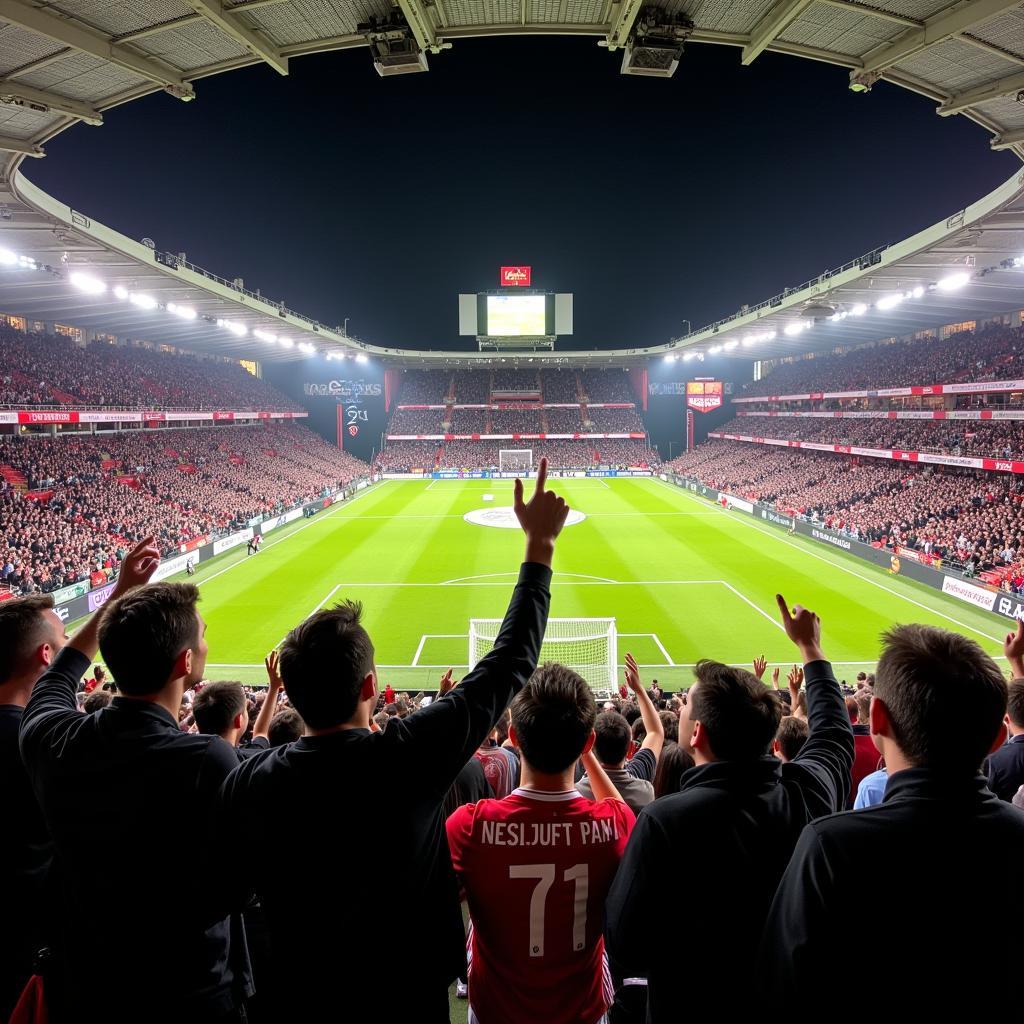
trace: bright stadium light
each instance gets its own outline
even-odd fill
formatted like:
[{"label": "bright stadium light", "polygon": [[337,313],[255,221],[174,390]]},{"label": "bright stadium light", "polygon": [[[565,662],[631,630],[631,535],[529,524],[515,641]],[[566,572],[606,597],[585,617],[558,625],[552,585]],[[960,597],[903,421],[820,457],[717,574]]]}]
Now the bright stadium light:
[{"label": "bright stadium light", "polygon": [[731,340],[723,344],[723,348],[728,351],[733,349],[737,347],[739,343],[737,340]]},{"label": "bright stadium light", "polygon": [[938,281],[936,285],[936,289],[944,292],[950,292],[955,291],[965,286],[970,281],[970,275],[965,272],[959,272],[948,276]]},{"label": "bright stadium light", "polygon": [[285,348],[290,348],[294,347],[294,342],[290,338],[282,337],[278,339],[281,346]]},{"label": "bright stadium light", "polygon": [[756,335],[749,335],[743,338],[742,343],[744,347],[750,347],[757,343],[761,340],[760,336],[755,334]]},{"label": "bright stadium light", "polygon": [[18,265],[27,269],[36,269],[38,265],[37,261],[34,259],[25,255],[20,255],[17,257]]},{"label": "bright stadium light", "polygon": [[0,266],[15,266],[19,261],[18,256],[13,252],[5,248],[0,248]]},{"label": "bright stadium light", "polygon": [[919,299],[924,295],[925,291],[924,286],[917,286],[907,293],[905,297],[910,298]]},{"label": "bright stadium light", "polygon": [[72,285],[79,290],[92,295],[96,295],[103,294],[107,289],[107,285],[102,280],[87,274],[79,272],[75,272],[70,275],[69,279]]},{"label": "bright stadium light", "polygon": [[123,300],[128,299],[129,293],[127,289],[122,286],[118,285],[113,290],[116,298]]},{"label": "bright stadium light", "polygon": [[248,328],[241,322],[218,319],[216,322],[217,326],[224,328],[236,336],[239,337],[245,336],[248,332]]},{"label": "bright stadium light", "polygon": [[722,351],[722,345],[716,345],[711,347],[707,349],[708,354],[716,354]]},{"label": "bright stadium light", "polygon": [[141,309],[146,310],[151,310],[156,309],[157,305],[156,299],[144,293],[130,293],[128,297],[131,303]]},{"label": "bright stadium light", "polygon": [[796,336],[809,326],[801,322],[796,322],[787,325],[782,332],[788,336]]},{"label": "bright stadium light", "polygon": [[356,363],[364,364],[368,362],[368,358],[364,353],[360,353],[355,356]]},{"label": "bright stadium light", "polygon": [[687,352],[682,356],[683,362],[688,361],[692,359],[696,356],[696,352]]},{"label": "bright stadium light", "polygon": [[253,336],[259,340],[272,344],[277,342],[277,337],[271,333],[258,328],[253,330]]},{"label": "bright stadium light", "polygon": [[197,314],[195,310],[190,307],[178,305],[174,303],[168,303],[166,307],[167,311],[177,316],[182,319],[191,321],[197,319]]},{"label": "bright stadium light", "polygon": [[298,346],[299,350],[307,354],[311,354],[316,352],[315,346],[310,343],[306,342],[301,342]]},{"label": "bright stadium light", "polygon": [[891,309],[897,306],[903,301],[904,297],[903,293],[893,293],[883,297],[876,301],[875,305],[877,309],[883,311]]},{"label": "bright stadium light", "polygon": [[868,308],[866,304],[862,303],[856,303],[849,310],[850,314],[854,316],[860,316],[865,314]]},{"label": "bright stadium light", "polygon": [[672,363],[676,361],[676,357],[673,353],[669,353],[664,356],[664,362],[668,363]]}]

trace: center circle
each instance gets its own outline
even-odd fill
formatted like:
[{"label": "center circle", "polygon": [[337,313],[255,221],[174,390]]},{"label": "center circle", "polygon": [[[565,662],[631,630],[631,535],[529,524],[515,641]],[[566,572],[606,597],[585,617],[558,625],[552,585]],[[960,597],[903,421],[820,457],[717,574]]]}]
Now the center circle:
[{"label": "center circle", "polygon": [[[475,525],[506,529],[521,529],[512,507],[492,507],[473,510],[465,514],[463,518],[467,522]],[[570,509],[565,525],[569,526],[578,524],[586,518],[585,514],[575,509]]]}]

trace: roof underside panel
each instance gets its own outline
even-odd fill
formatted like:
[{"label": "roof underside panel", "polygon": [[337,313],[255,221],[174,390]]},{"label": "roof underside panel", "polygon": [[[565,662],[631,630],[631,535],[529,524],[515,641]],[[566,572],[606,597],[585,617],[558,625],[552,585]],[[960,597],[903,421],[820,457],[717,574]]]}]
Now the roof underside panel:
[{"label": "roof underside panel", "polygon": [[250,53],[245,47],[207,21],[203,20],[139,39],[133,45],[148,55],[183,71],[188,71],[244,56]]},{"label": "roof underside panel", "polygon": [[892,38],[892,23],[878,18],[820,3],[815,3],[779,35],[780,41],[799,44],[850,56],[858,57]]},{"label": "roof underside panel", "polygon": [[41,136],[57,125],[62,119],[62,115],[35,111],[11,104],[0,104],[0,135],[27,141]]},{"label": "roof underside panel", "polygon": [[278,47],[301,44],[312,40],[323,39],[355,33],[359,22],[364,21],[372,14],[382,16],[388,13],[390,6],[385,0],[367,0],[358,4],[344,0],[295,0],[286,4],[277,4],[237,15]]},{"label": "roof underside panel", "polygon": [[63,49],[63,45],[48,38],[7,23],[0,23],[0,75],[6,75],[12,71],[59,52]]},{"label": "roof underside panel", "polygon": [[943,91],[950,95],[962,92],[989,81],[1019,72],[1021,65],[958,39],[953,38],[929,48],[899,63],[897,68],[929,83],[934,83]]},{"label": "roof underside panel", "polygon": [[181,0],[55,0],[45,5],[49,11],[62,14],[112,37],[123,36],[148,27],[195,13],[192,7]]},{"label": "roof underside panel", "polygon": [[1024,59],[1024,11],[1018,8],[1006,12],[970,30],[970,35]]},{"label": "roof underside panel", "polygon": [[757,23],[775,6],[775,0],[689,0],[681,6],[681,11],[693,20],[696,26],[702,30],[743,34],[749,34]]},{"label": "roof underside panel", "polygon": [[1008,130],[1019,128],[1024,128],[1024,102],[1019,102],[1014,95],[1009,95],[980,104],[977,109],[992,121]]},{"label": "roof underside panel", "polygon": [[18,79],[21,83],[86,102],[96,102],[147,84],[146,79],[109,62],[78,51],[70,51],[68,55]]},{"label": "roof underside panel", "polygon": [[513,25],[522,23],[520,0],[445,0],[445,8],[450,26],[467,27],[479,25]]}]

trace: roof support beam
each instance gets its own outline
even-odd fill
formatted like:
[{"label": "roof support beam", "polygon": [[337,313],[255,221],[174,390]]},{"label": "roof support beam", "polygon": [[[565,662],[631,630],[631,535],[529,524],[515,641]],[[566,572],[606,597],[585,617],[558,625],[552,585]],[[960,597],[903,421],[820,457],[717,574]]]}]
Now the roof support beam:
[{"label": "roof support beam", "polygon": [[41,111],[50,111],[72,116],[93,125],[101,125],[103,120],[101,113],[88,105],[56,94],[5,80],[0,79],[0,103],[10,103]]},{"label": "roof support beam", "polygon": [[241,0],[226,10],[233,14],[239,12],[258,9],[279,4],[286,2],[286,0]]},{"label": "roof support beam", "polygon": [[952,96],[937,108],[937,112],[941,117],[959,113],[972,106],[1007,95],[1011,95],[1024,90],[1024,72],[1019,72]]},{"label": "roof support beam", "polygon": [[0,151],[12,152],[22,154],[31,157],[43,157],[45,154],[43,149],[39,146],[27,141],[0,136]]},{"label": "roof support beam", "polygon": [[418,44],[422,50],[437,54],[441,49],[435,29],[425,5],[421,0],[398,0],[399,5],[412,32]]},{"label": "roof support beam", "polygon": [[6,76],[8,80],[16,78],[44,69],[52,64],[60,61],[73,52],[70,48],[64,48],[50,55],[34,60],[11,71]]},{"label": "roof support beam", "polygon": [[1017,55],[970,34],[965,33],[958,36],[958,40],[1001,58],[1009,62],[1024,65],[1024,57]]},{"label": "roof support beam", "polygon": [[864,72],[882,71],[927,49],[1019,5],[1018,0],[969,0],[931,17],[919,28],[908,30],[891,43],[887,43],[868,52],[864,58]]},{"label": "roof support beam", "polygon": [[111,62],[161,86],[182,99],[194,99],[192,87],[178,74],[164,65],[112,42],[109,38],[91,29],[86,29],[69,20],[57,16],[43,9],[33,7],[21,0],[0,0],[0,19],[45,36],[72,48]]},{"label": "roof support beam", "polygon": [[743,65],[749,65],[758,56],[805,10],[810,6],[813,0],[779,0],[765,15],[752,31],[749,43],[743,49],[741,61]]},{"label": "roof support beam", "polygon": [[247,26],[228,8],[219,0],[188,0],[189,4],[197,13],[269,65],[281,75],[288,75],[288,59],[258,33]]},{"label": "roof support beam", "polygon": [[199,14],[190,14],[168,21],[141,28],[114,38],[115,43],[127,43],[198,22],[203,20]]},{"label": "roof support beam", "polygon": [[920,27],[923,23],[915,19],[849,0],[819,0],[829,6],[847,10],[905,26],[906,27]]},{"label": "roof support beam", "polygon": [[611,9],[611,29],[607,36],[607,47],[609,51],[613,51],[626,45],[628,39],[638,14],[643,5],[643,0],[614,0]]},{"label": "roof support beam", "polygon": [[1024,129],[1018,129],[1016,130],[1003,132],[993,138],[990,142],[990,147],[994,150],[1006,149],[1024,142]]}]

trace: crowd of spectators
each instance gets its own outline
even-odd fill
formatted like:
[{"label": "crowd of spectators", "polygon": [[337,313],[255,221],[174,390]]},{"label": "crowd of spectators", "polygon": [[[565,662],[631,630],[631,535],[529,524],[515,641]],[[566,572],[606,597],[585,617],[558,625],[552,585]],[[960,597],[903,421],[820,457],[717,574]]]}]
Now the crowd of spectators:
[{"label": "crowd of spectators", "polygon": [[[549,440],[524,441],[520,448],[532,450],[534,468],[538,466],[541,458],[547,458],[553,470],[583,470],[600,468],[623,468],[638,467],[654,469],[661,464],[658,452],[639,440],[611,439]],[[444,442],[438,468],[490,470],[500,468],[500,450],[518,447],[507,442],[453,440]],[[385,446],[384,459],[391,463],[390,446]]]},{"label": "crowd of spectators", "polygon": [[579,384],[576,371],[564,369],[541,369],[540,376],[543,395],[543,400],[547,403],[575,403],[580,401]]},{"label": "crowd of spectators", "polygon": [[486,433],[491,410],[478,408],[454,408],[452,415],[450,432],[459,434]]},{"label": "crowd of spectators", "polygon": [[397,408],[392,415],[388,425],[388,433],[399,434],[434,434],[441,433],[444,415],[444,411],[440,409],[433,409],[417,410]]},{"label": "crowd of spectators", "polygon": [[375,459],[375,467],[379,472],[393,473],[428,470],[433,470],[441,444],[436,441],[389,441]]},{"label": "crowd of spectators", "polygon": [[746,386],[742,396],[818,393],[922,385],[1009,379],[1020,379],[1024,370],[1024,329],[994,325],[977,331],[960,332],[941,339],[933,337],[858,348],[844,353],[826,354],[781,363],[761,379]]},{"label": "crowd of spectators", "polygon": [[1024,456],[1024,421],[1006,420],[927,420],[874,418],[858,419],[836,418],[739,416],[718,428],[721,432],[773,438],[884,449],[913,450],[940,454],[1020,460]]},{"label": "crowd of spectators", "polygon": [[596,403],[613,402],[631,402],[636,399],[631,387],[629,371],[622,369],[584,369],[579,372],[580,382],[587,401]]},{"label": "crowd of spectators", "polygon": [[[525,557],[494,649],[460,682],[448,670],[430,695],[397,694],[378,673],[359,603],[320,609],[294,627],[267,660],[268,687],[262,700],[235,682],[209,680],[206,670],[223,638],[203,624],[195,586],[151,582],[160,549],[146,539],[129,552],[110,601],[70,638],[48,602],[37,597],[0,604],[0,756],[5,833],[0,866],[9,887],[0,932],[0,1014],[20,1020],[82,1021],[151,1022],[284,1022],[344,1014],[358,1020],[380,1016],[381,988],[361,977],[339,990],[339,971],[400,938],[416,950],[386,994],[388,1014],[400,1020],[448,1021],[450,987],[469,1000],[470,1020],[661,1023],[721,1013],[723,997],[743,1020],[774,1004],[801,1021],[850,996],[850,951],[872,950],[880,933],[897,935],[898,960],[871,976],[871,998],[891,1012],[935,1013],[973,1001],[984,978],[1011,978],[1024,950],[1015,916],[1004,912],[1024,842],[1024,623],[1002,644],[1012,683],[974,640],[930,626],[898,625],[883,635],[876,670],[846,687],[825,654],[836,625],[778,595],[778,620],[799,664],[773,668],[759,655],[748,668],[701,659],[689,690],[669,695],[627,655],[623,684],[601,703],[576,671],[537,660],[550,609],[553,554],[569,508],[545,486],[543,470],[527,494],[518,484],[512,500],[526,537]],[[154,881],[188,872],[187,899],[152,901]],[[82,874],[93,863],[117,865],[116,885],[87,884]],[[666,879],[680,888],[688,926],[665,908]],[[99,977],[92,950],[118,952]]]},{"label": "crowd of spectators", "polygon": [[584,430],[580,406],[575,406],[571,408],[549,408],[544,411],[548,427],[548,433],[578,433]]},{"label": "crowd of spectators", "polygon": [[490,411],[491,433],[539,433],[541,428],[540,409],[501,409],[497,408]]},{"label": "crowd of spectators", "polygon": [[449,389],[452,379],[451,371],[433,370],[405,369],[402,373],[398,391],[398,401],[402,404],[444,404],[449,398]]},{"label": "crowd of spectators", "polygon": [[164,352],[141,346],[118,346],[96,341],[83,347],[63,336],[27,334],[0,324],[0,405],[15,406],[80,404],[102,408],[153,409],[299,411],[299,407],[279,391],[254,376],[237,363]]},{"label": "crowd of spectators", "polygon": [[491,371],[491,391],[535,391],[539,389],[539,371],[535,369],[522,369],[501,368]]},{"label": "crowd of spectators", "polygon": [[250,519],[280,511],[347,485],[370,471],[368,466],[297,423],[265,426],[145,431],[105,435],[17,438],[0,443],[0,464],[24,476],[26,487],[4,484],[0,492],[0,581],[17,592],[49,591],[92,577],[95,572],[114,574],[127,548],[143,537],[154,535],[164,556],[181,551],[184,545],[245,526]]},{"label": "crowd of spectators", "polygon": [[595,432],[602,433],[621,432],[642,433],[646,432],[643,422],[638,412],[634,409],[607,409],[588,406],[586,415],[590,422],[590,428]]},{"label": "crowd of spectators", "polygon": [[490,371],[472,370],[459,370],[454,373],[454,393],[456,402],[462,404],[485,404],[490,401],[491,385],[491,375]]}]

